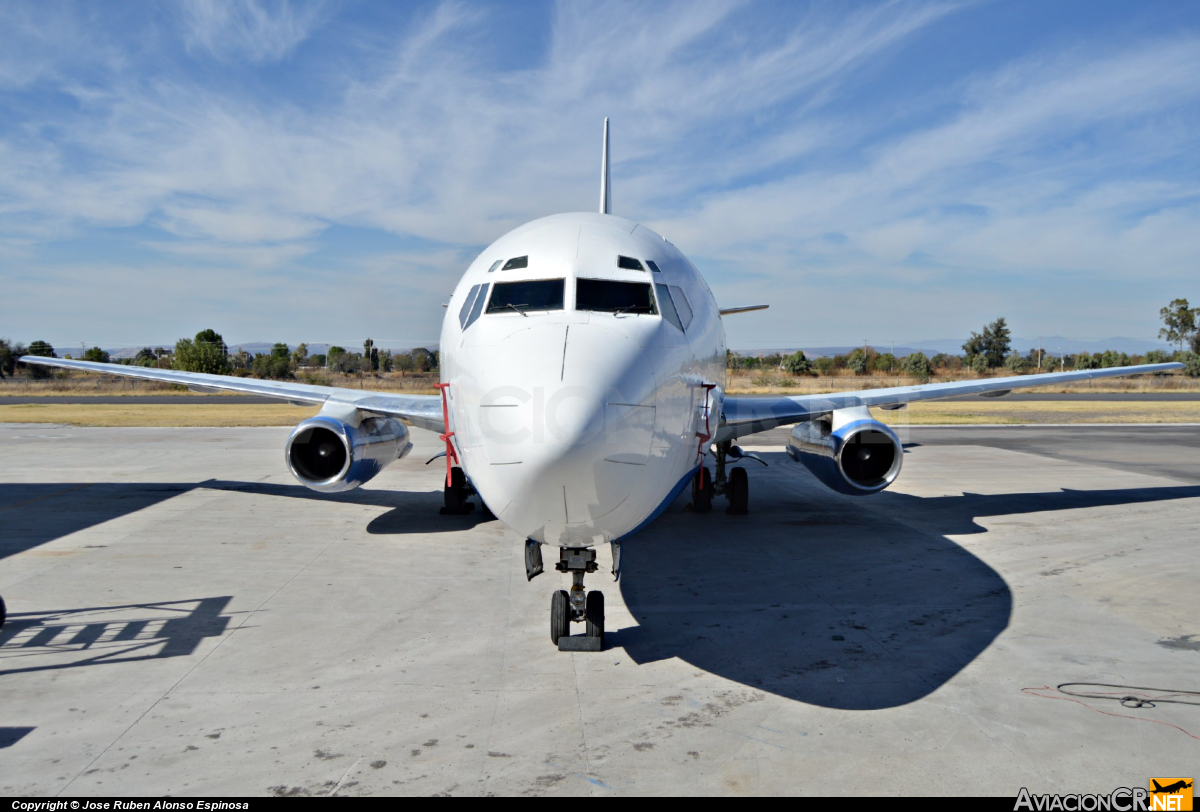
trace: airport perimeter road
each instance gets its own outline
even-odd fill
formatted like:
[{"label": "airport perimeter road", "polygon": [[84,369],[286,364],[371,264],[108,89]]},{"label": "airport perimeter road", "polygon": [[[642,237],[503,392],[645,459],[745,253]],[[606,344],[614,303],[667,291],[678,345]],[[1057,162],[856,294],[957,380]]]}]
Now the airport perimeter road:
[{"label": "airport perimeter road", "polygon": [[1194,775],[1200,750],[1200,706],[1125,709],[1112,700],[1065,701],[1054,686],[1068,682],[1200,691],[1200,592],[1194,584],[1200,497],[1196,428],[908,428],[904,473],[893,490],[866,500],[833,495],[779,451],[780,433],[747,439],[772,465],[750,464],[751,516],[685,512],[686,498],[626,544],[623,581],[598,573],[587,583],[607,593],[610,648],[602,653],[561,654],[549,643],[549,594],[566,581],[553,572],[525,582],[521,538],[480,516],[440,517],[442,463],[423,464],[439,447],[435,436],[417,431],[415,452],[357,492],[325,498],[301,488],[283,470],[284,429],[95,429],[0,425],[0,588],[11,614],[0,636],[0,787],[5,795],[96,794],[832,794],[1086,792],[1147,785],[1150,776]]}]

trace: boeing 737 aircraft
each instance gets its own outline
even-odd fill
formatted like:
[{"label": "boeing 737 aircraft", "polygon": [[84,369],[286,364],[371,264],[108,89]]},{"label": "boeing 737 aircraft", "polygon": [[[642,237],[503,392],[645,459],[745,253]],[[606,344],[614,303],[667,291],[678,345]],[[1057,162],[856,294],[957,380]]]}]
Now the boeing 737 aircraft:
[{"label": "boeing 737 aircraft", "polygon": [[[542,544],[558,548],[557,571],[572,574],[572,588],[553,592],[551,604],[551,639],[562,648],[568,639],[603,646],[604,595],[584,590],[584,574],[597,571],[596,545],[611,544],[614,576],[620,577],[621,543],[657,517],[688,486],[696,512],[709,512],[714,495],[725,496],[731,514],[747,511],[748,477],[736,439],[782,425],[794,425],[786,452],[843,495],[870,495],[889,487],[900,473],[903,451],[895,432],[873,418],[869,407],[900,408],[911,402],[966,394],[1003,395],[1012,389],[1177,369],[1172,363],[813,395],[752,398],[726,397],[724,316],[766,306],[721,308],[697,269],[667,238],[610,212],[608,124],[605,120],[599,212],[546,216],[511,231],[486,248],[467,269],[450,298],[441,334],[440,395],[407,395],[29,356],[21,362],[164,381],[203,391],[227,390],[322,406],[319,414],[299,424],[286,440],[285,462],[299,483],[324,494],[356,489],[410,451],[409,426],[437,432],[446,449],[445,513],[463,513],[474,494],[506,525],[526,540],[526,577],[542,573]],[[571,622],[586,623],[584,637],[570,638]]]}]

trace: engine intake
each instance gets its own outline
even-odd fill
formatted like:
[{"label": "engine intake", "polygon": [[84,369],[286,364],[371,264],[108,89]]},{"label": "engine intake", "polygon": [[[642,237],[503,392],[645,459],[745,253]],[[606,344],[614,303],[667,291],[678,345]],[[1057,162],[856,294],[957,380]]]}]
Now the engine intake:
[{"label": "engine intake", "polygon": [[285,451],[286,461],[293,475],[305,486],[322,493],[335,493],[354,489],[373,478],[388,465],[406,455],[412,448],[407,427],[399,420],[382,417],[363,417],[357,425],[334,417],[319,415],[300,423],[289,436]]},{"label": "engine intake", "polygon": [[804,465],[826,485],[838,492],[850,495],[865,495],[882,491],[895,481],[902,467],[903,449],[898,437],[885,425],[872,419],[864,408],[836,411],[796,425],[793,429],[787,450],[791,457]]}]

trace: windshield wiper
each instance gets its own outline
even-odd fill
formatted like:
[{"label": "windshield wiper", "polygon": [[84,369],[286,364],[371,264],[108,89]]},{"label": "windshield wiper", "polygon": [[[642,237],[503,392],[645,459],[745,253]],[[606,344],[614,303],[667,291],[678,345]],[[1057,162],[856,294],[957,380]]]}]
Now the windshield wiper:
[{"label": "windshield wiper", "polygon": [[528,317],[528,314],[518,308],[523,307],[527,307],[529,304],[521,304],[519,305],[511,303],[505,303],[503,306],[507,308],[510,308],[524,317]]},{"label": "windshield wiper", "polygon": [[[619,317],[623,314],[629,311],[634,311],[634,315],[638,315],[643,313],[650,313],[649,309],[644,305],[632,304],[613,311],[612,310],[614,317]],[[640,308],[647,308],[644,310],[640,310]]]}]

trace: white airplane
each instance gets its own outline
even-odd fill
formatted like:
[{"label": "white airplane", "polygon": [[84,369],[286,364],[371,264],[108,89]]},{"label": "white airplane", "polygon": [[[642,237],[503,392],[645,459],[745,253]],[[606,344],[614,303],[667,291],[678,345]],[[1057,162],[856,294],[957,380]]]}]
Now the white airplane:
[{"label": "white airplane", "polygon": [[[827,485],[842,494],[867,495],[886,489],[900,474],[903,448],[893,431],[872,417],[869,407],[898,408],[910,402],[967,394],[1003,395],[1012,389],[1178,369],[1171,363],[801,396],[737,398],[725,394],[726,341],[721,318],[767,305],[721,309],[698,270],[663,235],[610,213],[607,118],[605,122],[599,212],[561,214],[538,219],[507,233],[483,251],[468,268],[450,298],[441,336],[440,395],[407,395],[29,356],[21,362],[185,384],[198,391],[227,390],[322,406],[319,414],[297,425],[286,442],[285,459],[292,474],[305,486],[327,494],[357,488],[412,450],[407,424],[436,432],[446,445],[445,513],[466,513],[474,493],[497,518],[526,540],[526,573],[529,580],[542,572],[542,544],[560,548],[556,569],[573,575],[572,589],[555,591],[551,604],[551,639],[562,648],[602,648],[604,623],[603,593],[584,590],[584,574],[596,571],[596,545],[611,544],[614,576],[619,578],[622,542],[657,517],[689,485],[695,511],[709,512],[714,495],[725,495],[731,514],[747,513],[747,469],[728,465],[745,457],[733,441],[777,426],[795,424],[786,451]],[[571,622],[585,622],[586,635],[571,637]]]}]

